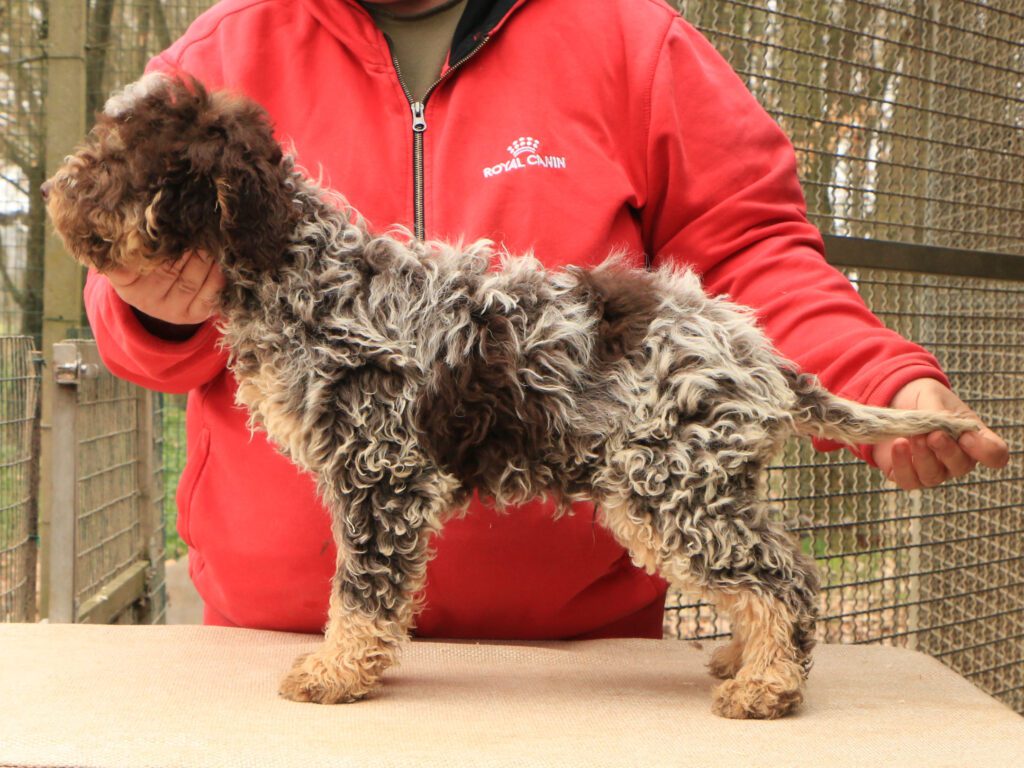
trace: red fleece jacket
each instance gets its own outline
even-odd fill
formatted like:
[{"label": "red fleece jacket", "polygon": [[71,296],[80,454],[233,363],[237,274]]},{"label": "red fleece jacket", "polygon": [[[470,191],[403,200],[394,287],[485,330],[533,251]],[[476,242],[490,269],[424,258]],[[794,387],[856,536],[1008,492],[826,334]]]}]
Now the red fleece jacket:
[{"label": "red fleece jacket", "polygon": [[[886,404],[900,387],[919,376],[944,379],[932,356],[882,327],[843,276],[825,264],[820,234],[807,222],[791,144],[714,49],[661,0],[520,0],[492,25],[480,49],[446,75],[426,101],[419,133],[382,35],[354,0],[226,0],[202,16],[151,68],[185,70],[212,87],[243,91],[268,108],[281,139],[311,173],[342,193],[376,227],[423,225],[427,238],[490,238],[514,252],[530,249],[548,266],[598,263],[611,249],[625,249],[641,266],[647,253],[654,261],[679,260],[701,272],[707,289],[753,307],[780,350],[837,392],[863,402]],[[188,392],[188,462],[179,487],[179,531],[189,547],[193,580],[208,606],[208,622],[318,632],[324,623],[335,554],[327,516],[309,479],[271,448],[261,434],[249,437],[213,322],[183,343],[164,342],[148,335],[102,276],[89,276],[86,304],[99,347],[111,371],[145,386],[168,392]],[[530,638],[631,635],[659,637],[665,584],[633,567],[622,549],[594,523],[592,507],[578,504],[575,515],[552,521],[549,507],[538,503],[500,515],[478,504],[467,518],[449,524],[437,540],[418,634],[428,636]],[[415,203],[416,158],[421,158],[421,204]]]}]

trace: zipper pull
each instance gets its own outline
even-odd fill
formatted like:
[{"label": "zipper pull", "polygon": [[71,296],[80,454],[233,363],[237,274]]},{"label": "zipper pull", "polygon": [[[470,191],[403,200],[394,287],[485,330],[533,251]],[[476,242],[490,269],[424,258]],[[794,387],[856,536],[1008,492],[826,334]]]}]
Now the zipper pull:
[{"label": "zipper pull", "polygon": [[416,101],[411,104],[413,122],[412,124],[412,128],[415,133],[421,133],[425,131],[427,127],[425,119],[425,105],[421,102]]}]

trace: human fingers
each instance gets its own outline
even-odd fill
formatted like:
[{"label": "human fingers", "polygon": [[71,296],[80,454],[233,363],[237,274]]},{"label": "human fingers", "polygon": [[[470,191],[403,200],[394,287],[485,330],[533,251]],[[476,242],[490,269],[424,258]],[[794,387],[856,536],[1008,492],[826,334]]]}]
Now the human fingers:
[{"label": "human fingers", "polygon": [[928,446],[947,471],[950,478],[960,477],[967,474],[976,466],[977,462],[968,453],[964,451],[958,443],[948,435],[942,432],[933,432],[926,436]]},{"label": "human fingers", "polygon": [[[979,430],[964,432],[956,442],[945,436],[949,444],[955,445],[955,451],[946,444],[947,458],[953,465],[943,462],[951,469],[958,468],[969,462],[972,467],[979,463],[991,468],[1002,468],[1008,463],[1009,451],[1007,444],[999,435],[986,425],[980,417],[953,392],[945,388],[933,388],[922,395],[919,406],[929,410],[944,410],[978,421]],[[937,445],[940,441],[939,436],[929,436],[929,441]]]},{"label": "human fingers", "polygon": [[911,456],[914,470],[922,486],[930,488],[939,485],[949,478],[948,470],[928,444],[926,436],[915,436],[910,440],[911,450]]},{"label": "human fingers", "polygon": [[902,437],[892,442],[891,453],[891,463],[887,473],[888,479],[894,482],[901,488],[905,490],[916,490],[921,488],[922,484],[914,468],[912,448],[909,440]]},{"label": "human fingers", "polygon": [[204,322],[212,312],[212,306],[203,307],[203,302],[197,300],[215,264],[204,252],[190,251],[181,259],[168,267],[165,273],[175,275],[172,283],[168,286],[160,304],[158,317],[175,324],[194,325]]},{"label": "human fingers", "polygon": [[143,272],[131,267],[117,267],[105,273],[112,286],[122,300],[144,313],[155,316],[159,316],[169,290],[177,279],[180,269],[178,262],[169,262],[161,265],[147,272]]},{"label": "human fingers", "polygon": [[983,425],[977,432],[964,432],[957,441],[959,447],[973,460],[991,468],[999,469],[1005,467],[1009,459],[1009,446],[997,433]]},{"label": "human fingers", "polygon": [[194,322],[202,322],[209,318],[215,312],[219,302],[220,294],[224,287],[225,283],[224,277],[218,265],[214,263],[208,271],[203,283],[190,302],[187,313]]},{"label": "human fingers", "polygon": [[113,276],[111,283],[121,299],[145,315],[170,324],[179,325],[195,324],[207,318],[209,313],[199,320],[193,320],[190,314],[190,305],[197,292],[201,289],[212,266],[211,262],[194,252],[186,252],[180,259],[162,264],[143,274],[129,268],[123,267],[108,271],[108,276]]},{"label": "human fingers", "polygon": [[206,260],[200,252],[194,251],[187,251],[181,258],[164,266],[162,270],[164,279],[171,278],[167,286],[164,299],[180,307],[186,307],[201,287],[211,266],[210,262]]},{"label": "human fingers", "polygon": [[[979,463],[994,468],[1004,467],[1009,460],[1009,451],[1005,441],[983,423],[982,419],[951,390],[938,381],[926,378],[912,381],[903,387],[892,400],[890,407],[950,413],[977,421],[979,430],[964,432],[956,441],[941,432],[933,432],[925,437],[925,442],[935,458],[945,469],[949,477],[959,477],[969,472]],[[877,445],[874,454],[876,462],[889,478],[894,479],[897,473],[906,482],[911,482],[908,468],[901,464],[899,473],[894,472],[893,440]],[[919,447],[919,463],[923,460],[928,467],[929,458],[923,454]],[[919,473],[915,469],[914,473],[920,479]],[[901,452],[901,461],[905,454]]]}]

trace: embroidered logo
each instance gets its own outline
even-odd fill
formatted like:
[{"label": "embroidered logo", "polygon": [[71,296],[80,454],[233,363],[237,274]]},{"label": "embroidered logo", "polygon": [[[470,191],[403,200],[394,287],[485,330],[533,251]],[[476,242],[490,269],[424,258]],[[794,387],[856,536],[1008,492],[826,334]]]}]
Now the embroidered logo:
[{"label": "embroidered logo", "polygon": [[514,140],[506,149],[512,158],[483,169],[483,177],[490,178],[507,172],[529,168],[566,169],[566,158],[562,156],[540,154],[540,141],[534,137],[523,136]]}]

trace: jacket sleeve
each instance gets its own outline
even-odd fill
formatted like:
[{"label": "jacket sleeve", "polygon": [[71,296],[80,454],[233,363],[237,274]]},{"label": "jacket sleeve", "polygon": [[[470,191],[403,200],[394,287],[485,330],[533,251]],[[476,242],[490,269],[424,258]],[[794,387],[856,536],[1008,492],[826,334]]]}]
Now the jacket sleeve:
[{"label": "jacket sleeve", "polygon": [[[184,341],[167,341],[150,334],[139,322],[133,309],[120,298],[105,277],[90,269],[84,293],[86,311],[102,360],[115,375],[150,389],[171,393],[183,393],[208,383],[226,367],[227,354],[217,345],[221,335],[212,319],[203,324],[192,337]],[[145,71],[170,71],[182,68],[178,50],[187,46],[187,35],[169,50],[150,61]]]},{"label": "jacket sleeve", "polygon": [[[822,237],[806,217],[806,206],[796,172],[795,154],[788,139],[712,45],[678,16],[670,25],[654,70],[650,100],[650,124],[646,156],[648,193],[642,216],[647,249],[656,260],[680,259],[699,271],[707,290],[754,308],[762,327],[780,352],[804,370],[816,374],[827,388],[843,397],[873,405],[887,405],[903,384],[928,376],[949,385],[934,356],[884,326],[868,309],[848,279],[825,262]],[[819,449],[834,449],[838,444],[819,441]],[[860,448],[859,454],[870,461],[870,452]]]},{"label": "jacket sleeve", "polygon": [[203,324],[192,337],[184,341],[167,341],[152,335],[144,329],[130,306],[120,299],[107,279],[91,269],[87,277],[84,295],[86,312],[102,359],[110,371],[120,377],[150,389],[171,393],[183,393],[208,383],[226,367],[228,354],[217,345],[221,335],[212,319]]}]

